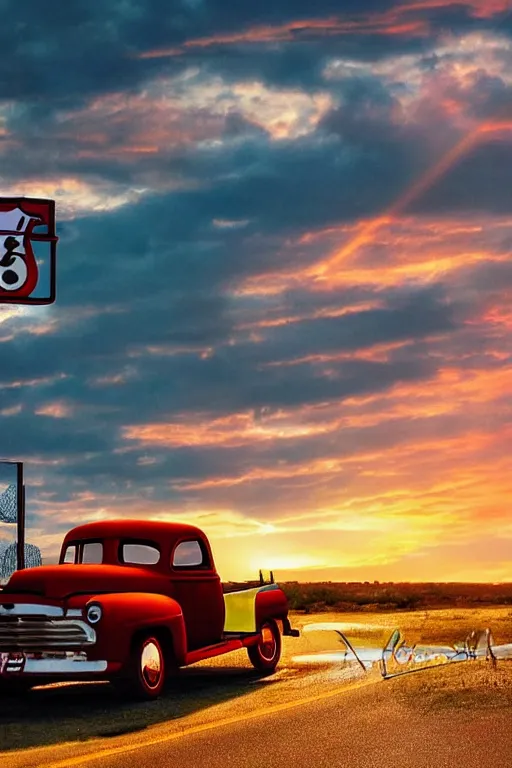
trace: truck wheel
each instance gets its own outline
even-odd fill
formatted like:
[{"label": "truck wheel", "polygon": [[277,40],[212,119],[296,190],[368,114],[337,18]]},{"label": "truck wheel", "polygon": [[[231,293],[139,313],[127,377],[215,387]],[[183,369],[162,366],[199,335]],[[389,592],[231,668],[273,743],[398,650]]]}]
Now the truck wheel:
[{"label": "truck wheel", "polygon": [[165,657],[160,641],[155,635],[148,635],[135,641],[133,648],[130,661],[125,674],[114,683],[121,693],[135,699],[142,700],[153,700],[159,697],[163,690],[165,683],[166,670]]},{"label": "truck wheel", "polygon": [[260,639],[258,643],[247,648],[249,658],[253,666],[260,672],[269,673],[273,672],[276,668],[281,656],[281,637],[278,625],[272,620],[268,620],[262,624],[260,631]]}]

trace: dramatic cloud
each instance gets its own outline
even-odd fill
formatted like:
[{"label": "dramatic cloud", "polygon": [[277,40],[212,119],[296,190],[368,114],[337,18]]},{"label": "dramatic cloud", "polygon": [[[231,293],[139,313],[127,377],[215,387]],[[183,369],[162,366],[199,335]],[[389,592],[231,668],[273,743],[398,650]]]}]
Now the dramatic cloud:
[{"label": "dramatic cloud", "polygon": [[[412,3],[374,0],[310,3],[280,0],[262,6],[216,0],[110,0],[104,3],[32,3],[4,3],[10,21],[0,32],[4,54],[0,74],[0,146],[3,194],[51,197],[57,201],[59,245],[57,304],[46,308],[0,307],[0,457],[26,461],[28,540],[38,542],[46,559],[55,558],[63,531],[81,520],[123,515],[192,521],[212,535],[223,576],[245,578],[262,565],[294,578],[509,579],[511,530],[506,514],[512,474],[510,462],[512,363],[512,202],[510,181],[512,120],[512,28],[507,0],[428,0]],[[490,562],[483,544],[499,553]]]}]

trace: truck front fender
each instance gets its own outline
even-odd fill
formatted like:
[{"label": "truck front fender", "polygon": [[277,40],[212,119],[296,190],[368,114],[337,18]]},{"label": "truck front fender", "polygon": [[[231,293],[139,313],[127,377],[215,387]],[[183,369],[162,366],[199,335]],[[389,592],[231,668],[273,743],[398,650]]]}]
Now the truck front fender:
[{"label": "truck front fender", "polygon": [[172,598],[160,594],[130,592],[130,593],[98,594],[90,598],[85,605],[85,614],[91,605],[100,606],[102,614],[100,619],[92,625],[96,631],[97,641],[95,648],[95,656],[112,661],[119,661],[123,663],[128,660],[133,635],[145,629],[159,627],[168,631],[171,636],[175,659],[178,665],[183,664],[187,653],[187,643],[184,619],[180,605]]}]

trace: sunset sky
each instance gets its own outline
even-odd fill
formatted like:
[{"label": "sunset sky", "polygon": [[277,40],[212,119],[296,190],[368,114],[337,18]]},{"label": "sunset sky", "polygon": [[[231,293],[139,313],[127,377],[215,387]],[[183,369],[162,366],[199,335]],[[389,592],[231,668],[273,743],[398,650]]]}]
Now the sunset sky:
[{"label": "sunset sky", "polygon": [[399,3],[388,0],[260,0],[91,0],[5,2],[0,73],[0,194],[51,197],[57,202],[58,260],[57,304],[49,307],[0,307],[0,458],[25,461],[28,542],[40,545],[47,563],[56,558],[63,533],[79,522],[124,516],[187,521],[202,527],[211,538],[222,578],[246,579],[271,566],[279,579],[511,581],[512,577],[512,19],[509,0],[427,0]]}]

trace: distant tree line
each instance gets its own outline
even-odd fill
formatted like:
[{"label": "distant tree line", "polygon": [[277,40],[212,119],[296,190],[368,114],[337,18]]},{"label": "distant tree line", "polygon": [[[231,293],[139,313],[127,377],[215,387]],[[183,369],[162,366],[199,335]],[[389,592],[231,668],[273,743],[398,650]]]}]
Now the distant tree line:
[{"label": "distant tree line", "polygon": [[308,612],[329,611],[379,611],[416,610],[424,608],[437,608],[512,604],[512,583],[492,584],[434,583],[427,584],[407,583],[352,582],[348,583],[325,582],[317,583],[279,582],[288,599],[291,610]]}]

